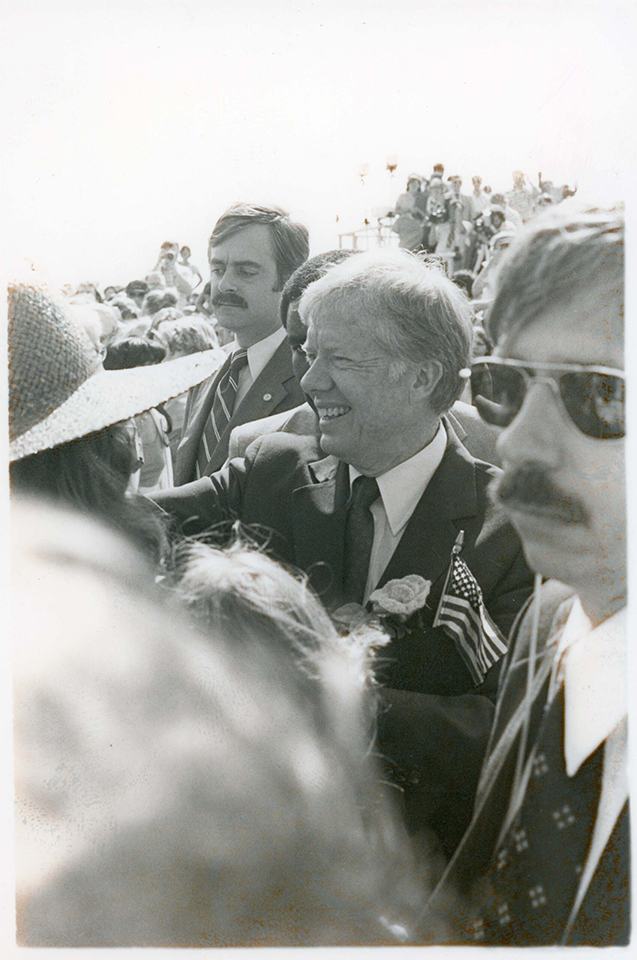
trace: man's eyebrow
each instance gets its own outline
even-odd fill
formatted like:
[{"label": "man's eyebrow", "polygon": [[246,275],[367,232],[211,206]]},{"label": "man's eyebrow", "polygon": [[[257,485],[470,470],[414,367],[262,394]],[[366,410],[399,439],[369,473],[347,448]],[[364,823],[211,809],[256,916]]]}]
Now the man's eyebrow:
[{"label": "man's eyebrow", "polygon": [[212,258],[209,264],[224,264],[228,263],[233,266],[239,266],[244,267],[246,266],[260,269],[263,265],[257,261],[245,260],[231,260],[227,261],[220,258]]}]

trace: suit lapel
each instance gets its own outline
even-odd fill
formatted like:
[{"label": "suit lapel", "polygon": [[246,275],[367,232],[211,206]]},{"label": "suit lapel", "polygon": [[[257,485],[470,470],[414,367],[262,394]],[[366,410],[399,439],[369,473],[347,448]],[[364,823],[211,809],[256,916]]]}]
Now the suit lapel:
[{"label": "suit lapel", "polygon": [[314,482],[295,489],[293,495],[293,517],[296,564],[308,572],[312,585],[328,608],[338,603],[342,587],[344,535],[346,509],[349,492],[348,466],[331,456],[308,465]]},{"label": "suit lapel", "polygon": [[434,583],[445,574],[450,563],[451,551],[459,531],[463,528],[463,520],[475,516],[477,511],[477,501],[474,460],[457,440],[453,432],[448,431],[447,447],[441,463],[426,489],[406,527],[403,535],[379,582],[380,587],[390,580],[416,573]]},{"label": "suit lapel", "polygon": [[289,383],[297,383],[291,365],[291,358],[289,346],[286,339],[279,346],[270,360],[263,369],[233,413],[232,417],[217,444],[204,474],[209,475],[222,467],[227,458],[231,431],[237,426],[270,415],[290,393]]},{"label": "suit lapel", "polygon": [[232,360],[229,355],[214,376],[192,390],[189,397],[185,416],[186,430],[179,445],[176,475],[175,479],[176,485],[184,484],[194,478],[197,454],[205,424],[210,414],[218,382],[225,372]]}]

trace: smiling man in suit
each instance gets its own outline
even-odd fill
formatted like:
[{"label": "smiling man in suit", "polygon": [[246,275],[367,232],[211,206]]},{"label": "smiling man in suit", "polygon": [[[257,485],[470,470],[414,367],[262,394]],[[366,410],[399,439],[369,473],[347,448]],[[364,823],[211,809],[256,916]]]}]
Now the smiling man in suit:
[{"label": "smiling man in suit", "polygon": [[492,659],[478,676],[467,664],[466,637],[454,640],[445,626],[433,626],[455,544],[463,531],[462,557],[494,623],[505,637],[532,586],[515,530],[487,497],[487,486],[499,470],[470,456],[444,418],[461,392],[470,356],[472,327],[469,302],[440,270],[405,252],[361,254],[335,266],[305,291],[298,308],[308,327],[307,354],[310,365],[301,383],[319,413],[319,436],[274,433],[253,442],[244,460],[232,460],[224,470],[189,485],[154,497],[190,534],[214,529],[222,543],[230,537],[235,519],[250,527],[277,559],[306,571],[313,587],[331,611],[347,603],[366,604],[376,588],[414,574],[432,583],[427,601],[411,612],[400,633],[383,652],[384,711],[381,718],[381,744],[405,790],[406,812],[410,828],[432,827],[449,854],[466,826],[492,719],[497,670]]},{"label": "smiling man in suit", "polygon": [[[292,275],[285,284],[280,300],[280,316],[292,353],[292,365],[299,384],[307,370],[309,365],[305,351],[307,328],[298,311],[299,301],[310,284],[321,278],[334,264],[342,262],[359,251],[350,250],[331,250],[308,259]],[[299,434],[319,434],[318,416],[313,408],[311,397],[307,397],[305,403],[291,410],[236,426],[231,433],[228,450],[228,459],[245,456],[248,446],[259,437],[275,431]],[[473,406],[458,400],[447,414],[447,426],[453,429],[457,437],[475,458],[500,466],[500,461],[496,451],[497,430],[484,422]]]},{"label": "smiling man in suit", "polygon": [[218,220],[210,239],[208,252],[211,274],[211,300],[218,323],[234,333],[236,339],[228,348],[228,358],[216,375],[191,392],[186,411],[183,434],[177,453],[174,482],[180,485],[218,470],[226,460],[231,429],[236,425],[293,408],[303,401],[304,397],[292,371],[291,354],[279,317],[279,301],[285,281],[309,255],[308,233],[305,227],[292,221],[283,210],[240,203],[234,205]]}]

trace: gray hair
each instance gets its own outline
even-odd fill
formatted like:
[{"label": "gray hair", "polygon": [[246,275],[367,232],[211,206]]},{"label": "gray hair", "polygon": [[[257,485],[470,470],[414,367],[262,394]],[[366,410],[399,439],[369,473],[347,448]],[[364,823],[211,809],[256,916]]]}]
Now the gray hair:
[{"label": "gray hair", "polygon": [[600,283],[610,283],[623,295],[624,255],[624,214],[622,206],[581,209],[567,205],[565,209],[550,210],[534,219],[531,224],[519,233],[501,263],[497,276],[496,293],[487,318],[487,331],[494,343],[506,335],[518,332],[546,311],[548,302],[552,307],[572,300],[578,293]]},{"label": "gray hair", "polygon": [[371,336],[393,361],[412,366],[434,360],[442,366],[442,376],[431,396],[431,404],[436,413],[445,413],[461,394],[464,382],[459,373],[470,364],[472,339],[472,309],[466,297],[437,265],[425,262],[418,256],[402,250],[362,253],[328,269],[325,276],[308,287],[299,304],[300,317],[306,322],[325,312],[341,315],[344,321],[367,322]]}]

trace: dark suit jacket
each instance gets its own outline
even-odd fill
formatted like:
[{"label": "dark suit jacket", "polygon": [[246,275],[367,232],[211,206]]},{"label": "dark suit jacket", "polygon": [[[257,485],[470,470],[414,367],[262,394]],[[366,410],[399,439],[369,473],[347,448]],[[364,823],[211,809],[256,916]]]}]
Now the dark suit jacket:
[{"label": "dark suit jacket", "polygon": [[[433,581],[427,607],[408,621],[408,635],[383,649],[380,676],[387,686],[385,710],[381,718],[380,744],[402,778],[418,795],[412,815],[412,828],[426,822],[445,838],[449,852],[468,824],[475,787],[492,721],[496,679],[494,670],[481,689],[475,690],[468,670],[444,629],[431,627],[457,533],[465,530],[463,557],[482,588],[487,609],[505,636],[531,590],[531,575],[525,564],[517,535],[487,495],[487,486],[498,469],[473,459],[450,430],[444,458],[417,506],[379,584],[414,573]],[[245,460],[233,460],[224,470],[186,486],[158,493],[152,498],[177,519],[187,533],[213,532],[218,543],[225,543],[237,518],[259,537],[276,559],[307,572],[312,585],[329,609],[341,605],[345,514],[349,486],[347,465],[321,453],[317,438],[275,432],[251,444]],[[445,818],[452,800],[462,808]]]},{"label": "dark suit jacket", "polygon": [[[510,800],[520,734],[512,740],[507,750],[503,749],[502,734],[524,698],[532,617],[531,610],[524,612],[513,631],[509,650],[502,671],[495,718],[476,799],[474,818],[443,879],[430,901],[423,927],[425,933],[432,914],[456,915],[456,891],[465,899],[487,871]],[[567,940],[569,945],[621,945],[626,943],[629,931],[630,898],[628,880],[630,851],[627,807],[625,806],[604,851]],[[545,660],[550,668],[557,642],[572,606],[572,589],[550,580],[542,589],[542,611],[538,638],[537,671]],[[538,697],[538,707],[532,714],[527,743],[527,755],[535,740],[542,715],[541,704]],[[584,851],[573,851],[574,864]],[[563,931],[556,931],[556,939],[560,941]]]},{"label": "dark suit jacket", "polygon": [[[243,423],[293,408],[305,399],[292,370],[290,346],[285,340],[280,345],[236,408],[230,421],[219,441],[204,472],[208,475],[221,468],[227,459],[229,439],[233,427]],[[186,409],[182,438],[178,448],[175,470],[175,485],[182,485],[194,480],[197,453],[205,424],[210,414],[218,381],[225,371],[225,363],[216,375],[196,387],[190,392]]]}]

